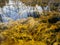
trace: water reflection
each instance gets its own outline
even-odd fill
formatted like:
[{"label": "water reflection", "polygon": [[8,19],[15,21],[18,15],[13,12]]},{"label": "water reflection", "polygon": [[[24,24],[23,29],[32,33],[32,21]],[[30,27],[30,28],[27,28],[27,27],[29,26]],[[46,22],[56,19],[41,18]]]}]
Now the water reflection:
[{"label": "water reflection", "polygon": [[32,6],[27,6],[21,2],[18,3],[18,7],[15,1],[14,4],[11,0],[7,5],[3,7],[3,13],[1,9],[0,13],[1,12],[0,14],[2,18],[3,23],[4,22],[7,22],[11,20],[16,20],[24,18],[25,18],[29,17],[27,16],[30,15],[34,16],[34,12],[38,11],[38,12],[42,13],[43,11],[41,6],[31,7]]}]

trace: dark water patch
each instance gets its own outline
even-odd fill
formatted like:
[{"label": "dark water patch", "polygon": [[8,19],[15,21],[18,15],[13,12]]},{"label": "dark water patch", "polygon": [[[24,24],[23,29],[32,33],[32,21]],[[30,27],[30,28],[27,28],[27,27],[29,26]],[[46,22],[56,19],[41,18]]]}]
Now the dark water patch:
[{"label": "dark water patch", "polygon": [[54,23],[58,22],[59,20],[60,22],[60,17],[54,17],[49,19],[48,18],[48,22],[53,24]]}]

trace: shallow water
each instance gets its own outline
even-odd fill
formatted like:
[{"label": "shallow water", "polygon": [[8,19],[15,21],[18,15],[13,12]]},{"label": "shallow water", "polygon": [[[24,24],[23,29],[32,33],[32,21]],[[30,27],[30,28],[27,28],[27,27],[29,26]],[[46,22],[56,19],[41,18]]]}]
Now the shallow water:
[{"label": "shallow water", "polygon": [[7,22],[11,20],[16,20],[24,18],[27,18],[29,14],[30,15],[34,15],[33,14],[34,11],[38,11],[42,13],[42,8],[38,6],[38,9],[36,6],[37,10],[33,8],[35,8],[36,7],[27,6],[21,2],[18,3],[18,8],[17,5],[17,4],[13,2],[10,0],[10,2],[6,5],[3,7],[3,13],[1,10],[2,14],[1,12],[0,14],[2,18],[3,22]]}]

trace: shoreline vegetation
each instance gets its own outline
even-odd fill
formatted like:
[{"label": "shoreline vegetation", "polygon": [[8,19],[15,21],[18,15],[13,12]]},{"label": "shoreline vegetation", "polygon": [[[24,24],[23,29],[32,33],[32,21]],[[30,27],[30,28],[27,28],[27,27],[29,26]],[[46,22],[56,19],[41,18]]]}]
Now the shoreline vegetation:
[{"label": "shoreline vegetation", "polygon": [[[59,44],[60,45],[60,21],[58,20],[58,16],[60,18],[60,13],[56,13],[55,11],[54,13],[51,12],[51,13],[48,14],[47,16],[44,16],[44,15],[40,16],[40,18],[33,18],[33,17],[31,17],[26,20],[24,20],[22,19],[22,21],[21,20],[20,21],[19,20],[14,22],[10,22],[9,24],[6,25],[2,24],[2,25],[0,25],[0,45],[58,45]],[[49,20],[51,20],[51,22]],[[54,20],[54,23],[53,20]],[[55,18],[57,18],[55,19]],[[57,19],[57,20],[56,20]]]}]

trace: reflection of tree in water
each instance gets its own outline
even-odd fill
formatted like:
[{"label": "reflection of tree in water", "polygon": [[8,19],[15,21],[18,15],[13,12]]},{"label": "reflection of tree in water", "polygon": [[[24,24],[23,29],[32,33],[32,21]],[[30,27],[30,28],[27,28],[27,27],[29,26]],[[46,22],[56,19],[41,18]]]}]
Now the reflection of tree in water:
[{"label": "reflection of tree in water", "polygon": [[[0,5],[2,13],[3,11],[2,7],[6,5],[7,2],[8,4],[9,0],[0,0]],[[0,15],[0,21],[3,22],[1,14]]]},{"label": "reflection of tree in water", "polygon": [[9,0],[0,0],[0,7],[2,7],[7,3],[5,2],[9,2]]},{"label": "reflection of tree in water", "polygon": [[2,19],[1,14],[0,17],[0,21],[3,22]]}]

